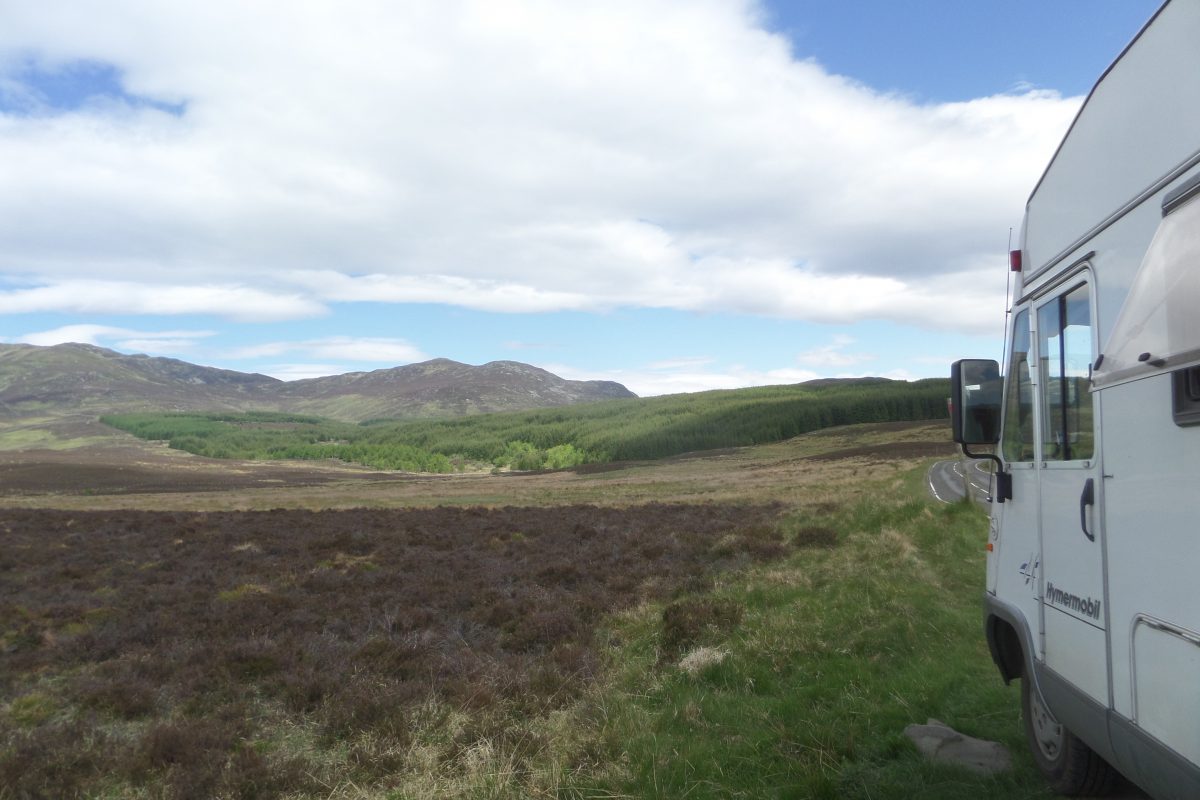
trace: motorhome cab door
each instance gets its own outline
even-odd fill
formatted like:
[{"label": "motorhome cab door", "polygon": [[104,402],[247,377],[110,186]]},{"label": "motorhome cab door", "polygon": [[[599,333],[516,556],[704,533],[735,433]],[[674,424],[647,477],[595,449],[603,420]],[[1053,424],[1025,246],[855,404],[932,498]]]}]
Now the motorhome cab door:
[{"label": "motorhome cab door", "polygon": [[1036,363],[1035,392],[1037,434],[1035,460],[1040,492],[1039,520],[1042,552],[1040,577],[1042,641],[1045,665],[1105,707],[1109,707],[1102,520],[1100,511],[1101,475],[1095,425],[1094,394],[1089,391],[1091,371],[1097,348],[1094,326],[1094,304],[1089,272],[1079,272],[1032,302],[1030,318]]}]

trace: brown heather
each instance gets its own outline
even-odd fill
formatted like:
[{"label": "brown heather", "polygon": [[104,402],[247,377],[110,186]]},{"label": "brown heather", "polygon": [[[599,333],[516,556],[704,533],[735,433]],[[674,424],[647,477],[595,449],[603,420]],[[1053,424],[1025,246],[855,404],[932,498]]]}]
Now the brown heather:
[{"label": "brown heather", "polygon": [[[68,797],[141,792],[146,796],[263,798],[296,793],[321,795],[350,768],[354,780],[385,785],[424,751],[413,745],[414,730],[442,714],[453,755],[486,747],[510,752],[516,766],[542,746],[528,730],[513,732],[504,721],[550,714],[577,699],[602,664],[596,627],[607,614],[650,600],[672,601],[663,617],[664,643],[671,656],[739,623],[740,606],[678,598],[706,589],[720,570],[787,555],[792,546],[775,528],[781,505],[651,504],[623,508],[582,505],[540,508],[222,512],[0,510],[0,798]],[[339,776],[311,750],[282,743],[289,730],[323,752],[340,749]],[[798,544],[832,545],[832,531],[806,529]]]}]

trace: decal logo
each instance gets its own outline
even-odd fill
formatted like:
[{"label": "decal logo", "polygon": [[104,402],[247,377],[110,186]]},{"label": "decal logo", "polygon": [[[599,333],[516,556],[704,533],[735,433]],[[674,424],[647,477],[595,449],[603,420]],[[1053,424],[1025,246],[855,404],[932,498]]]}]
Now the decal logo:
[{"label": "decal logo", "polygon": [[1099,620],[1101,609],[1101,601],[1090,598],[1084,598],[1057,588],[1051,583],[1047,583],[1043,601],[1073,611],[1084,616]]},{"label": "decal logo", "polygon": [[1036,580],[1037,570],[1040,564],[1040,559],[1035,559],[1035,555],[1031,553],[1028,559],[1020,567],[1019,572],[1025,579],[1025,585],[1030,585]]}]

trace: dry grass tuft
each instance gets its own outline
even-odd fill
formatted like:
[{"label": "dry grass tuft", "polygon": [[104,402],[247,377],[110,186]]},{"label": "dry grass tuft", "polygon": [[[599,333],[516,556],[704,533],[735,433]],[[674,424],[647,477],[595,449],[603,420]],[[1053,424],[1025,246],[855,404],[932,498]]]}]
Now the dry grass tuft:
[{"label": "dry grass tuft", "polygon": [[683,672],[693,676],[701,673],[709,668],[723,663],[730,653],[725,649],[706,646],[700,646],[686,655],[679,661],[678,666]]}]

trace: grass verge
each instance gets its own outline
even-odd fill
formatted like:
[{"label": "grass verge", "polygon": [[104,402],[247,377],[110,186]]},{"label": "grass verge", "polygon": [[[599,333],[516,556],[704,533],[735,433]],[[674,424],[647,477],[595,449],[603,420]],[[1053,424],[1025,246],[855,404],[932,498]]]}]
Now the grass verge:
[{"label": "grass verge", "polygon": [[[726,576],[713,592],[691,598],[690,603],[711,609],[709,624],[690,625],[692,636],[679,639],[676,606],[646,605],[624,615],[612,631],[619,646],[608,683],[593,704],[595,729],[607,747],[597,772],[572,776],[565,794],[581,797],[796,798],[1049,798],[1028,757],[1019,724],[1017,690],[1003,686],[988,655],[981,625],[981,593],[986,517],[968,504],[940,506],[921,498],[919,471],[907,474],[867,500],[829,514],[801,513],[790,518],[790,536],[799,539],[836,532],[836,545],[799,549],[785,561]],[[1014,755],[1015,769],[1000,777],[981,777],[959,768],[927,764],[903,736],[904,726],[937,718],[970,735],[1003,742]]]}]

